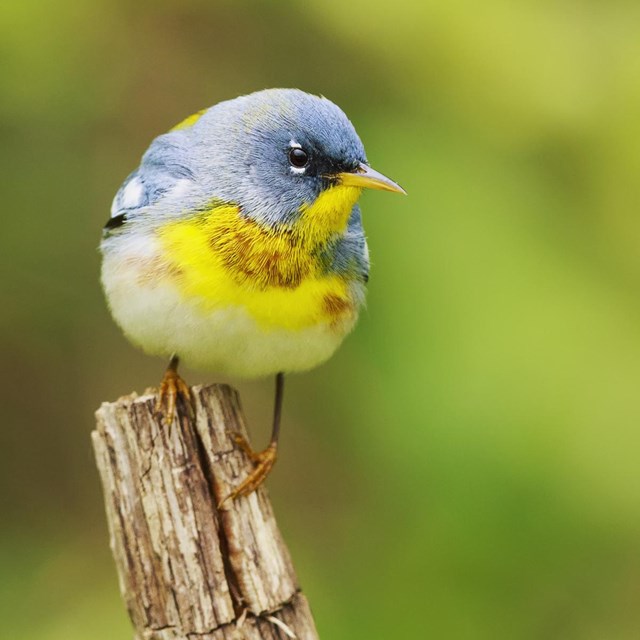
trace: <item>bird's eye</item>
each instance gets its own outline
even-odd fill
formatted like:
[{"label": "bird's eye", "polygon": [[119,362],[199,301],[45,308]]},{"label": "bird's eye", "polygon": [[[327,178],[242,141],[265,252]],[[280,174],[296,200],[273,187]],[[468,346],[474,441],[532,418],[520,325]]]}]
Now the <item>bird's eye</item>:
[{"label": "bird's eye", "polygon": [[303,168],[307,165],[309,161],[309,157],[307,153],[301,147],[295,147],[289,150],[289,161],[292,166],[298,168]]}]

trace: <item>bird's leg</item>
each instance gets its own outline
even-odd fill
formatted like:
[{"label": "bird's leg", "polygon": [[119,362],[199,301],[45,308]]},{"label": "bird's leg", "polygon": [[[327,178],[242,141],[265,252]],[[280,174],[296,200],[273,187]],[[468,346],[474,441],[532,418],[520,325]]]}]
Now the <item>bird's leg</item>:
[{"label": "bird's leg", "polygon": [[284,374],[281,372],[276,375],[275,401],[272,430],[270,442],[267,448],[260,452],[254,452],[247,440],[240,434],[231,434],[234,440],[245,452],[254,464],[255,468],[244,481],[225,498],[220,502],[219,506],[239,496],[246,496],[256,490],[266,479],[277,459],[277,449],[280,426],[284,386]]},{"label": "bird's leg", "polygon": [[179,359],[177,355],[173,355],[165,372],[161,382],[155,409],[156,414],[164,418],[166,424],[171,425],[175,416],[178,398],[183,400],[187,407],[191,407],[190,391],[188,386],[178,373],[178,369]]}]

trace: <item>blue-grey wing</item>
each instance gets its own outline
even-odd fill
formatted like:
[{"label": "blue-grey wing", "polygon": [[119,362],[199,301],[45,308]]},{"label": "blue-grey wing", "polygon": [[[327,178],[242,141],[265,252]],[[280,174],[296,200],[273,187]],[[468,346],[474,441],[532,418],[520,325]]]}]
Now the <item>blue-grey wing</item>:
[{"label": "blue-grey wing", "polygon": [[171,132],[155,139],[143,157],[140,166],[128,176],[118,191],[113,201],[111,209],[111,218],[107,224],[107,228],[113,228],[123,223],[127,217],[157,203],[179,185],[193,181],[193,174],[188,166],[189,154],[180,137]]}]

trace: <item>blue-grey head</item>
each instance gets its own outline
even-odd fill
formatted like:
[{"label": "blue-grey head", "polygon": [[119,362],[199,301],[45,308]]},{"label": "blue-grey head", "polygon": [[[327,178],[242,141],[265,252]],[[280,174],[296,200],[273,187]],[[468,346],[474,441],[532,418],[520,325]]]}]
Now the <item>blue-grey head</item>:
[{"label": "blue-grey head", "polygon": [[313,203],[322,192],[339,184],[374,188],[405,193],[398,185],[369,167],[363,146],[352,124],[342,110],[328,99],[292,89],[269,89],[219,103],[154,141],[145,155],[139,169],[131,175],[116,198],[114,215],[167,198],[167,213],[176,211],[176,197],[185,208],[202,206],[212,199],[238,204],[246,215],[270,224],[280,224],[294,221],[304,207]]}]

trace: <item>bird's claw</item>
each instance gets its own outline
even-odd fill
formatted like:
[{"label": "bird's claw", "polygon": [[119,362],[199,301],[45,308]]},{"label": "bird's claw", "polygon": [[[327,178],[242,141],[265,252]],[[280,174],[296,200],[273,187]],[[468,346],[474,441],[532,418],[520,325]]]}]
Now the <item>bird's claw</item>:
[{"label": "bird's claw", "polygon": [[233,439],[243,450],[255,465],[254,469],[241,484],[237,487],[228,495],[219,502],[218,507],[219,509],[228,501],[241,496],[247,496],[253,492],[265,481],[277,459],[277,445],[273,442],[264,450],[260,452],[254,452],[250,445],[242,435],[235,433],[229,433]]},{"label": "bird's claw", "polygon": [[163,419],[167,425],[171,425],[175,417],[178,400],[182,400],[186,407],[191,408],[191,403],[190,390],[188,386],[175,369],[170,367],[166,370],[161,382],[155,407],[155,412],[157,416]]}]

